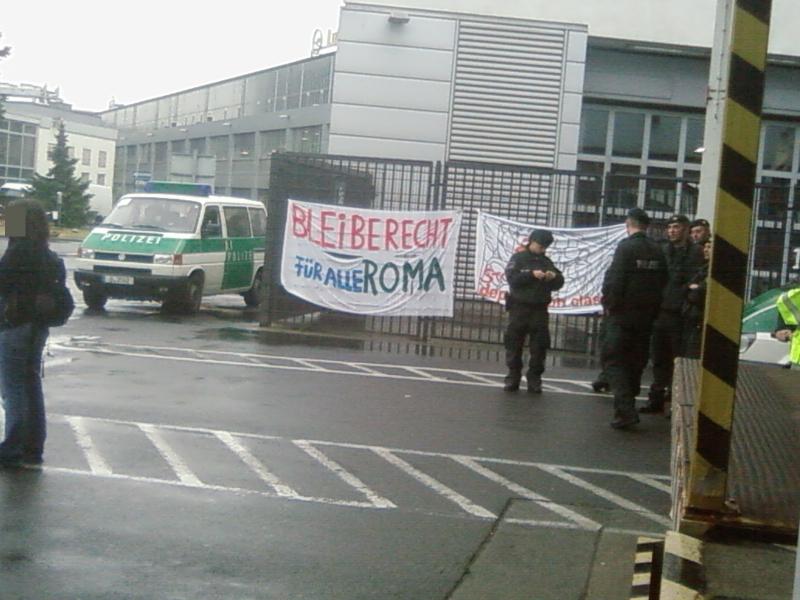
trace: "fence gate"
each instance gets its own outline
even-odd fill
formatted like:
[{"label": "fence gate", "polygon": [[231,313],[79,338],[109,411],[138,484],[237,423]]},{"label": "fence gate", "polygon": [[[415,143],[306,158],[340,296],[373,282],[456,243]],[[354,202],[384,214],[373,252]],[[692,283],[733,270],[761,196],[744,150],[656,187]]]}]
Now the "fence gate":
[{"label": "fence gate", "polygon": [[[598,227],[623,222],[627,211],[635,205],[646,209],[653,218],[652,236],[660,237],[667,218],[678,211],[692,218],[697,202],[697,181],[688,179],[597,173],[577,173],[530,167],[463,161],[434,162],[312,154],[278,153],[272,156],[265,275],[265,300],[262,305],[261,324],[300,328],[329,333],[370,333],[403,336],[419,341],[443,340],[501,344],[504,326],[502,306],[477,296],[473,279],[477,215],[479,210],[510,219],[552,227]],[[396,317],[370,317],[339,313],[307,303],[287,293],[280,285],[280,261],[288,199],[346,206],[401,211],[453,209],[462,211],[462,227],[457,253],[454,316],[450,318]],[[751,296],[800,276],[800,221],[797,200],[788,188],[764,184],[756,190],[756,210],[748,282]],[[597,343],[597,319],[593,316],[553,315],[550,323],[554,349],[593,353]]]}]

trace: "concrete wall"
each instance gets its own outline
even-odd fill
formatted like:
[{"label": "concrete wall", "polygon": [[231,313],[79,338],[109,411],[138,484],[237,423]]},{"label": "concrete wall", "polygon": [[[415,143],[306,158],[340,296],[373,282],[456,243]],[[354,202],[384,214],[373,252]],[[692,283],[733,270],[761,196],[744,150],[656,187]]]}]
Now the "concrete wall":
[{"label": "concrete wall", "polygon": [[[588,25],[590,36],[669,45],[684,45],[708,48],[712,47],[716,0],[560,0],[556,2],[552,0],[373,0],[365,4],[376,6],[403,6],[413,9],[437,10],[500,17],[531,19]],[[800,3],[796,0],[773,0],[773,12],[770,54],[800,57],[800,37],[796,34],[800,20]]]},{"label": "concrete wall", "polygon": [[484,18],[413,10],[407,23],[390,23],[387,10],[354,5],[341,11],[331,113],[330,152],[343,154],[429,160],[464,159],[575,169],[576,162],[587,39],[585,27],[530,21]]}]

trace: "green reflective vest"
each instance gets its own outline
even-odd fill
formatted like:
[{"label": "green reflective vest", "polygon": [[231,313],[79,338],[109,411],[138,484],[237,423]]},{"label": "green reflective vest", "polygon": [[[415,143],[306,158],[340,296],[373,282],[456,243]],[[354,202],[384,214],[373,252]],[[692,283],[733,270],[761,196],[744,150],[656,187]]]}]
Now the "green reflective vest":
[{"label": "green reflective vest", "polygon": [[800,366],[800,286],[782,294],[778,298],[776,305],[779,312],[784,322],[788,325],[794,326],[795,329],[791,339],[790,356],[790,360],[793,366]]}]

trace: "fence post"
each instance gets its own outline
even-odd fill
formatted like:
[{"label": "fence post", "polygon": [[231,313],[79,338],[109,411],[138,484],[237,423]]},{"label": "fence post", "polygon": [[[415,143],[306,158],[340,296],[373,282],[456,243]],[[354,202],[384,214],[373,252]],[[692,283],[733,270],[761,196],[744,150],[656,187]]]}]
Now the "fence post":
[{"label": "fence post", "polygon": [[280,263],[282,252],[282,238],[286,212],[286,197],[284,179],[286,172],[285,165],[286,157],[279,153],[272,153],[270,161],[270,170],[269,193],[267,203],[267,225],[265,237],[265,252],[262,278],[264,286],[263,300],[260,312],[259,325],[263,327],[271,326],[275,317],[275,303],[277,299],[280,274],[276,268]]}]

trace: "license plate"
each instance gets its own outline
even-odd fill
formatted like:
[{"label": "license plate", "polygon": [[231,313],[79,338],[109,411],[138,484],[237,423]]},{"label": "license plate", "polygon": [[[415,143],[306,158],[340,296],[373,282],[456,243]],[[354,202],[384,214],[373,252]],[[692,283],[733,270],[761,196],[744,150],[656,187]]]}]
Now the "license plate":
[{"label": "license plate", "polygon": [[134,285],[134,277],[130,276],[118,275],[104,275],[104,282],[109,284],[128,285]]}]

